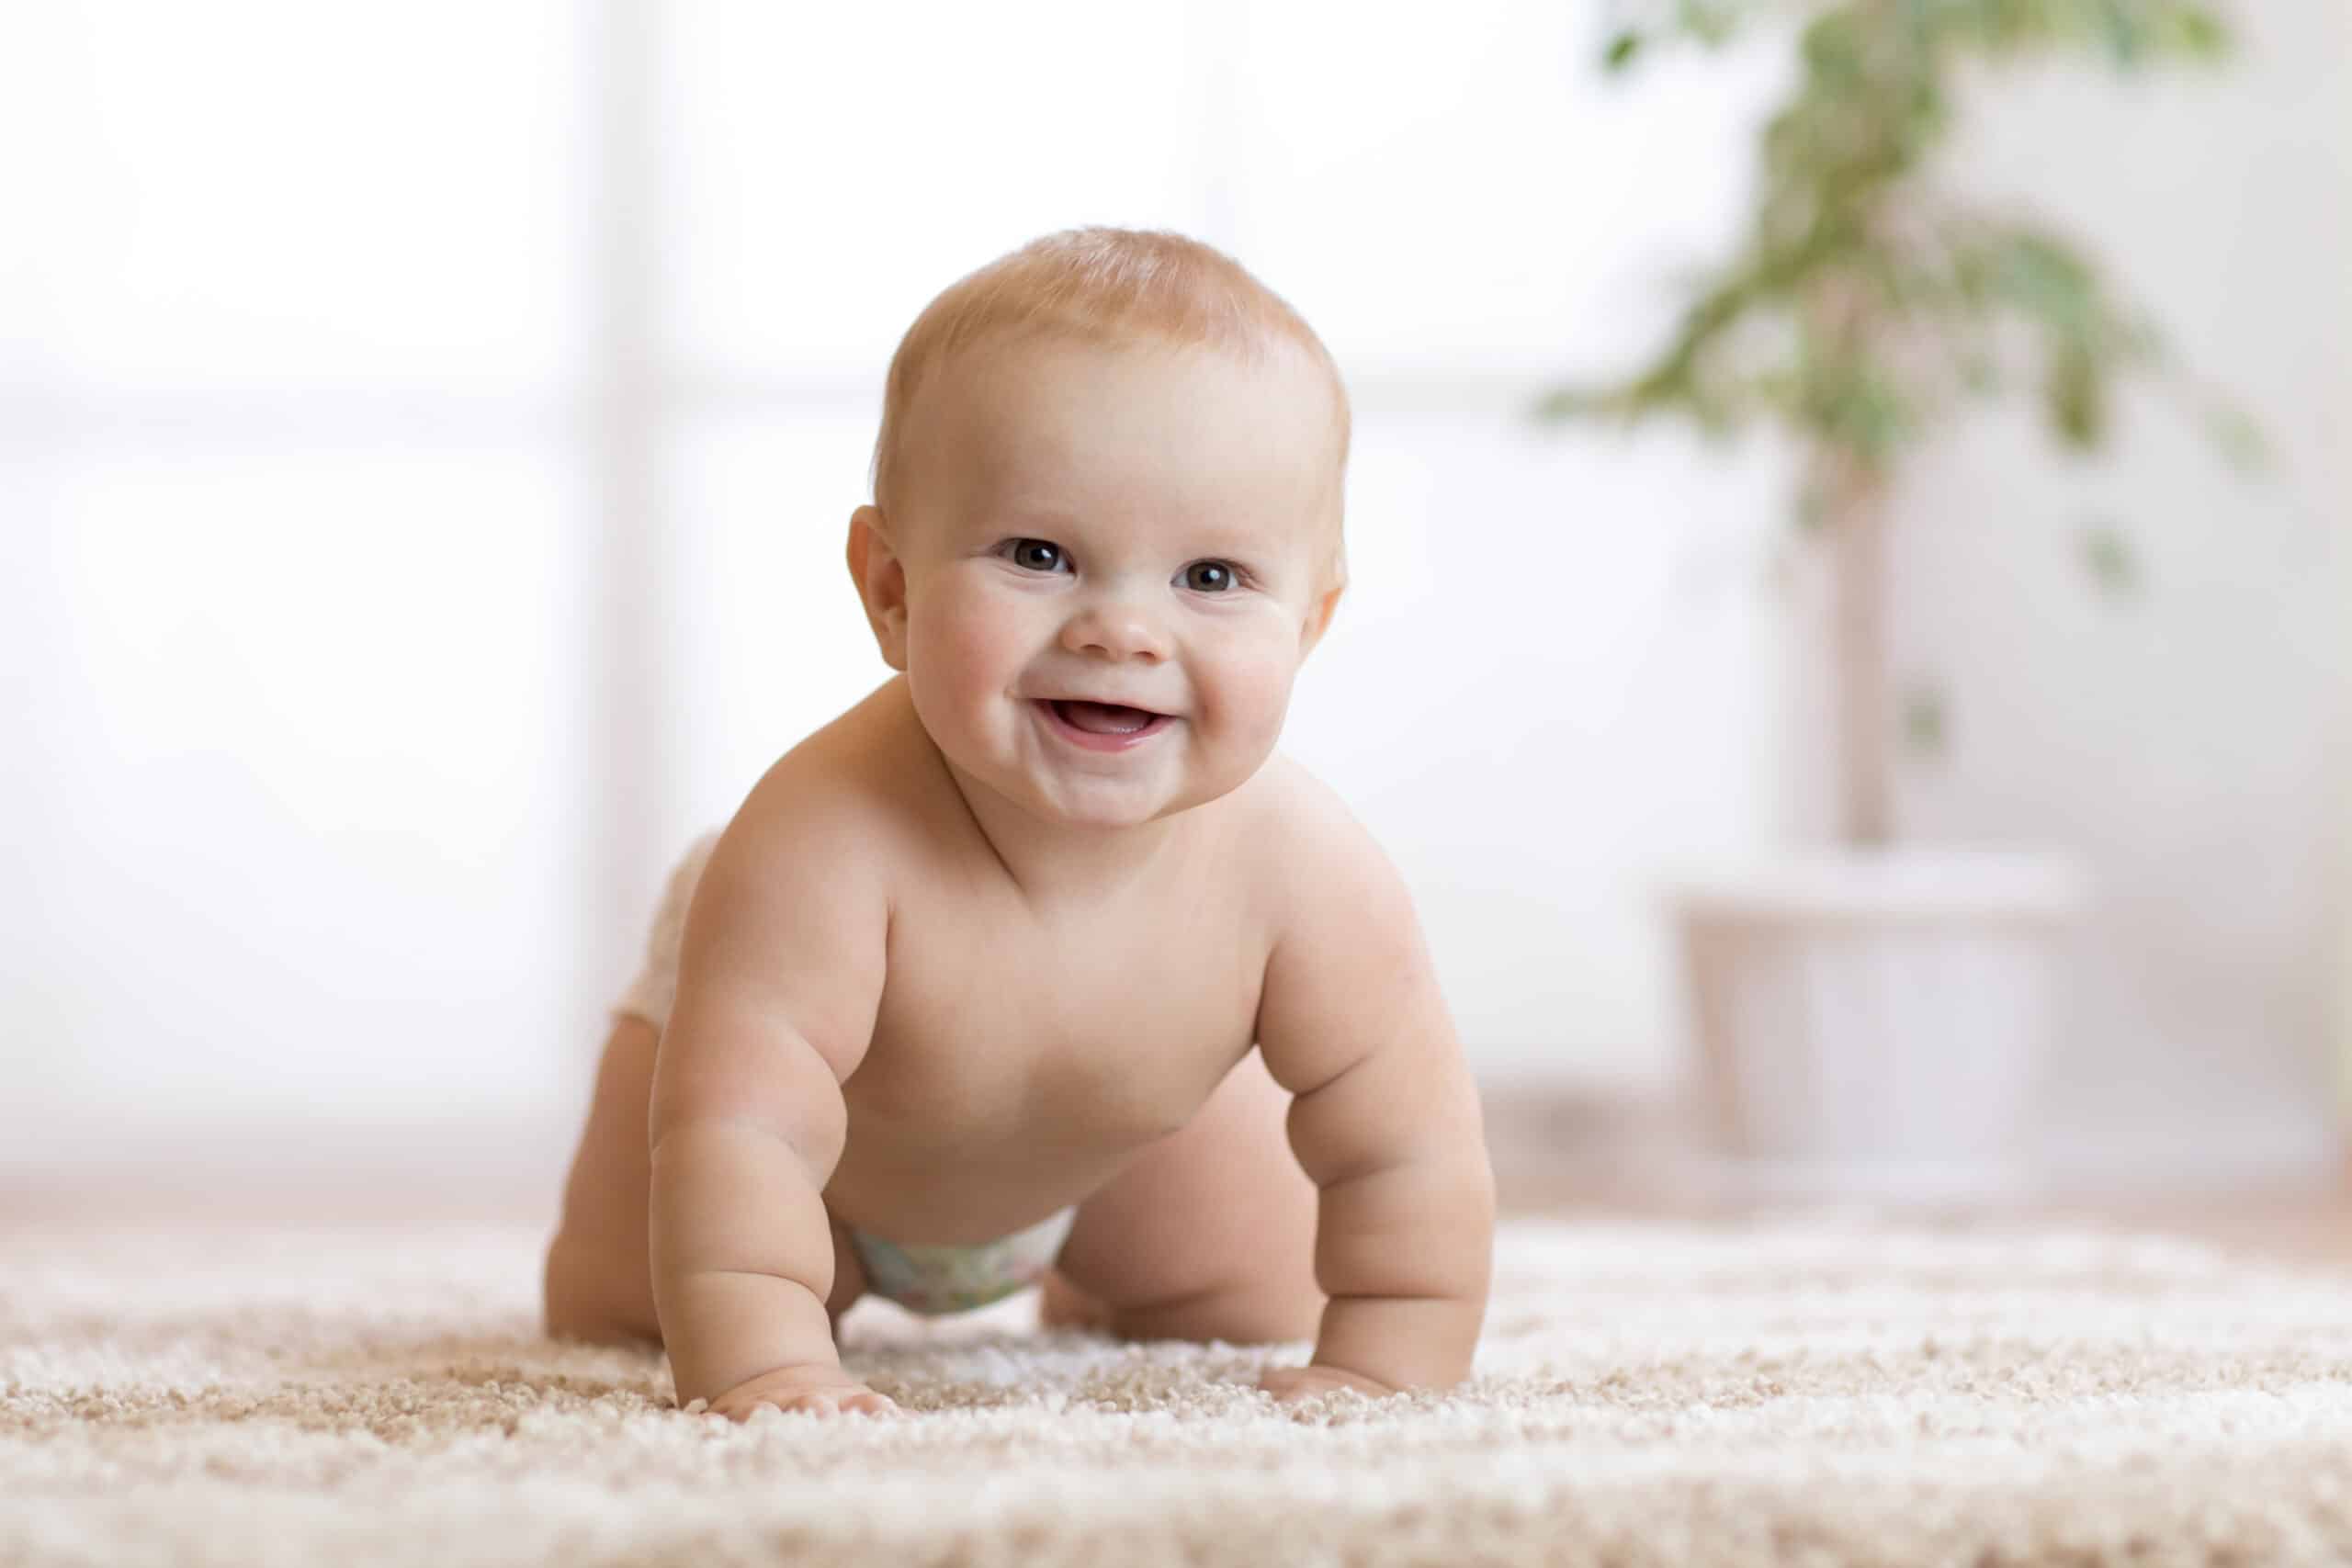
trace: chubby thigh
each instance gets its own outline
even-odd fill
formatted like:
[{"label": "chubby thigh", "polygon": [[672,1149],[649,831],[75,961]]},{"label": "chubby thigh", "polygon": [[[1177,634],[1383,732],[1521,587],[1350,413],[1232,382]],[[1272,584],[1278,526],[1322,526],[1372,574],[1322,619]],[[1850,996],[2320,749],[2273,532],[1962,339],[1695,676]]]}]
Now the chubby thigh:
[{"label": "chubby thigh", "polygon": [[1252,1049],[1183,1127],[1147,1146],[1121,1173],[1083,1201],[1055,1269],[1064,1281],[1107,1310],[1114,1329],[1131,1337],[1219,1338],[1239,1344],[1306,1338],[1315,1334],[1324,1300],[1313,1276],[1317,1192],[1290,1150],[1285,1123],[1291,1100]]}]

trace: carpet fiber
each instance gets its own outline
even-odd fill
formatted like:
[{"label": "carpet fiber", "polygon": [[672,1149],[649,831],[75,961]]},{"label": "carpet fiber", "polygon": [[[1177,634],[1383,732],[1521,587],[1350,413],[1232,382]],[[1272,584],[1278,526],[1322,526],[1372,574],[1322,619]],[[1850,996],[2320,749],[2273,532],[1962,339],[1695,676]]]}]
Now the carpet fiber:
[{"label": "carpet fiber", "polygon": [[0,1255],[0,1562],[10,1564],[731,1563],[863,1562],[897,1564],[1535,1563],[2252,1563],[2352,1561],[2352,1277],[2256,1265],[2189,1242],[2079,1232],[1880,1227],[1865,1216],[1815,1213],[1729,1228],[1508,1221],[1476,1381],[1452,1394],[1370,1403],[1350,1394],[1285,1416],[1250,1386],[1257,1368],[1287,1350],[1118,1343],[1035,1330],[1034,1297],[932,1325],[865,1303],[842,1325],[845,1361],[910,1412],[891,1419],[761,1416],[743,1426],[679,1412],[659,1353],[554,1345],[536,1332],[538,1235],[516,1229],[19,1234]]}]

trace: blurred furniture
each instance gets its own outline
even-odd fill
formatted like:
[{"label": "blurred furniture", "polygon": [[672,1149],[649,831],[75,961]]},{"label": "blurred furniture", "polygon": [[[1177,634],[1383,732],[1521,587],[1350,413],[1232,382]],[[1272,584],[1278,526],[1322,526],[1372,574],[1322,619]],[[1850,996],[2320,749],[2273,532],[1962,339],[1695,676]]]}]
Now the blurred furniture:
[{"label": "blurred furniture", "polygon": [[1788,858],[1684,887],[1676,910],[1693,1003],[1698,1082],[1724,1182],[1763,1196],[1864,1196],[1893,1201],[2028,1196],[2037,1189],[2031,1147],[2040,1088],[2053,1043],[2053,996],[2060,980],[2060,938],[2086,905],[2087,874],[2064,855],[1899,849]]}]

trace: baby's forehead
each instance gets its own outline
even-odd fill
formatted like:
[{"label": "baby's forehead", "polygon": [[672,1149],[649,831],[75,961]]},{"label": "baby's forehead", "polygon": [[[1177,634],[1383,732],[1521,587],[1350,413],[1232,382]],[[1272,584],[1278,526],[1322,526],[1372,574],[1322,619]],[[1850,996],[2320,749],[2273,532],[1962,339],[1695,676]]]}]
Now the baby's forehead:
[{"label": "baby's forehead", "polygon": [[1048,454],[1061,447],[1094,448],[1100,456],[1114,456],[1122,443],[1143,442],[1157,446],[1251,446],[1300,460],[1321,449],[1345,426],[1345,410],[1318,367],[1299,354],[1243,355],[1220,346],[1149,340],[1095,342],[1058,339],[982,345],[961,364],[951,366],[923,395],[937,431],[958,426],[983,444]]},{"label": "baby's forehead", "polygon": [[1249,355],[1223,347],[1151,338],[1094,338],[1043,333],[965,344],[922,386],[909,433],[910,480],[920,488],[923,503],[994,516],[1032,512],[1047,526],[1056,507],[1075,508],[1101,525],[1130,511],[1170,519],[1247,519],[1251,540],[1292,532],[1303,517],[1336,512],[1345,458],[1344,404],[1333,405],[1314,364],[1303,354]]}]

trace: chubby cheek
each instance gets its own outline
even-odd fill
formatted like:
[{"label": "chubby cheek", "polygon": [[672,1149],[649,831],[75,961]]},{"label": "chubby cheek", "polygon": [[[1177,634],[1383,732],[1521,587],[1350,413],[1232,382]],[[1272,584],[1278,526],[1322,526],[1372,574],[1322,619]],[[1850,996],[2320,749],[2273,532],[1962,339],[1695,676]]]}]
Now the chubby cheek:
[{"label": "chubby cheek", "polygon": [[1280,735],[1298,663],[1293,650],[1272,639],[1263,644],[1236,648],[1216,662],[1212,682],[1204,682],[1201,724],[1220,751],[1229,753],[1236,764],[1252,772],[1272,750]]},{"label": "chubby cheek", "polygon": [[1022,660],[1020,628],[1015,622],[964,596],[941,594],[910,617],[909,631],[909,676],[918,710],[929,728],[970,734],[984,725],[987,704],[1012,686]]}]

